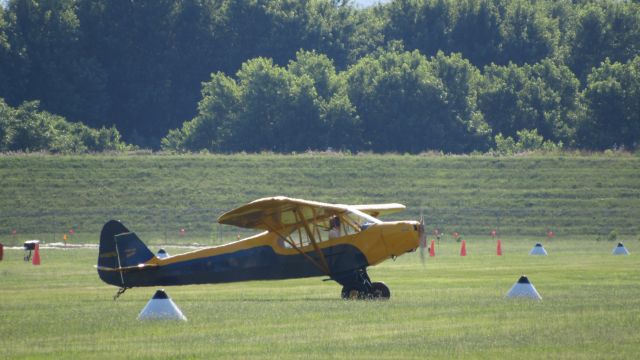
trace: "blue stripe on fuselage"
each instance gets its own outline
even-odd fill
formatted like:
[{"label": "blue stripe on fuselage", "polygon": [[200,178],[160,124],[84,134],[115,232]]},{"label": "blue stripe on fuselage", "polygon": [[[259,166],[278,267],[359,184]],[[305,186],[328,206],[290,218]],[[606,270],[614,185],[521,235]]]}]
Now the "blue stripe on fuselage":
[{"label": "blue stripe on fuselage", "polygon": [[[311,277],[325,275],[320,269],[301,254],[287,255],[278,254],[269,246],[259,246],[254,248],[166,265],[146,270],[127,272],[123,274],[126,287],[149,286],[185,285],[194,284],[217,283],[256,280],[270,280]],[[362,252],[352,245],[342,244],[323,249],[323,253],[332,274],[337,274],[368,266],[366,258]],[[114,277],[114,282],[108,282],[121,287],[119,276]],[[319,262],[316,252],[310,252],[306,254]]]}]

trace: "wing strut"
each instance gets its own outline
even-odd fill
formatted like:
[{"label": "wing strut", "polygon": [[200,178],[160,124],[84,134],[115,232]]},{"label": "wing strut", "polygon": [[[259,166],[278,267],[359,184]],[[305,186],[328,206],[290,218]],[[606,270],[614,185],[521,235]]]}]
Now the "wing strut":
[{"label": "wing strut", "polygon": [[[298,207],[296,207],[295,213],[300,217],[307,232],[310,240],[315,250],[318,254],[320,258],[326,274],[329,275],[330,273],[329,268],[323,253],[319,248],[313,234],[308,225],[308,223],[300,211]],[[314,219],[316,218],[316,214],[315,209],[311,208],[314,215]]]},{"label": "wing strut", "polygon": [[308,254],[301,250],[293,241],[289,240],[287,236],[285,236],[282,234],[277,230],[268,225],[266,225],[269,229],[269,231],[271,231],[278,235],[284,241],[291,245],[293,249],[294,249],[302,255],[314,265],[317,267],[327,275],[329,275],[328,268],[326,269],[319,263],[308,255]]}]

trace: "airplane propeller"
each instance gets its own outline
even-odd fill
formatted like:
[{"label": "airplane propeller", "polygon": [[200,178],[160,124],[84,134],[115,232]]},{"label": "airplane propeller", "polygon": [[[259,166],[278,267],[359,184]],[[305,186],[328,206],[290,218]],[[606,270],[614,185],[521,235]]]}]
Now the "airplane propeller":
[{"label": "airplane propeller", "polygon": [[420,260],[424,266],[425,260],[425,254],[426,242],[427,242],[425,229],[424,222],[424,216],[422,206],[420,210],[419,229],[418,227],[419,235]]}]

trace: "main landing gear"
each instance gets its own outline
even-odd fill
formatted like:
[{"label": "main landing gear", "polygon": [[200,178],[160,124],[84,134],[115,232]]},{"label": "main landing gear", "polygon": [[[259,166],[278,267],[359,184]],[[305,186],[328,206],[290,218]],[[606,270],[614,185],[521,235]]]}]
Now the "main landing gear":
[{"label": "main landing gear", "polygon": [[361,269],[340,279],[339,283],[343,285],[341,295],[342,299],[348,300],[349,299],[369,299],[388,300],[390,297],[390,289],[382,282],[372,282],[364,269]]},{"label": "main landing gear", "polygon": [[360,290],[353,288],[343,287],[341,294],[342,299],[348,300],[353,299],[369,299],[388,300],[390,297],[390,291],[388,287],[382,282],[374,282],[371,284],[372,288],[372,292],[364,292]]}]

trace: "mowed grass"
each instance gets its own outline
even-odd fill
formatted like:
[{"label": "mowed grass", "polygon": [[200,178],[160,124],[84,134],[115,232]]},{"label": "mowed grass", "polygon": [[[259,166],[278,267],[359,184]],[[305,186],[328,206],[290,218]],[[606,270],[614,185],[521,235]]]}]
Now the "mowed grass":
[{"label": "mowed grass", "polygon": [[[631,256],[611,256],[615,243],[588,241],[550,241],[545,244],[549,257],[528,256],[528,252],[537,240],[514,240],[504,239],[502,257],[495,256],[495,242],[488,240],[471,240],[467,242],[468,257],[459,257],[459,243],[442,241],[436,249],[436,257],[421,265],[418,253],[409,254],[368,269],[373,281],[384,281],[392,290],[390,301],[344,301],[339,298],[340,287],[332,281],[324,282],[319,278],[165,288],[188,318],[187,322],[161,321],[141,322],[135,319],[156,288],[129,289],[118,301],[111,300],[117,288],[101,283],[93,267],[97,257],[97,249],[46,249],[41,250],[42,266],[34,266],[23,261],[21,250],[5,249],[4,260],[0,262],[0,346],[3,358],[72,358],[93,359],[174,358],[421,358],[473,358],[636,359],[640,350],[640,261],[637,255],[640,243],[634,240],[626,243]],[[503,297],[521,274],[526,274],[543,297],[541,302]],[[171,254],[181,249],[169,248]]]},{"label": "mowed grass", "polygon": [[[236,228],[216,225],[218,215],[261,197],[281,195],[325,202],[350,204],[398,202],[408,206],[405,212],[392,215],[389,219],[417,219],[422,208],[428,229],[440,228],[447,236],[456,231],[464,235],[488,235],[492,228],[505,236],[543,236],[550,228],[560,237],[606,238],[612,233],[637,240],[640,235],[640,156],[629,154],[562,155],[497,157],[480,155],[466,156],[355,155],[310,153],[294,155],[257,154],[211,155],[139,155],[133,154],[68,156],[34,155],[1,155],[0,163],[0,243],[17,245],[30,238],[59,243],[71,228],[77,233],[68,240],[73,243],[97,243],[101,226],[110,219],[119,219],[149,243],[214,244],[223,243],[243,233]],[[179,232],[180,228],[187,229],[183,237]]]}]

